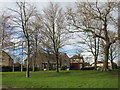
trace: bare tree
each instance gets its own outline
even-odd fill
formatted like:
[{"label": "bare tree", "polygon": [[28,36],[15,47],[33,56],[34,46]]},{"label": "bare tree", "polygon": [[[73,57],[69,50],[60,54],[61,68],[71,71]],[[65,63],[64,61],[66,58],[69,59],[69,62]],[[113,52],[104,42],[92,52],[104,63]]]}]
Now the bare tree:
[{"label": "bare tree", "polygon": [[52,45],[52,44],[49,38],[46,38],[43,34],[41,40],[42,48],[41,46],[43,53],[44,51],[47,55],[47,70],[50,70],[51,67],[50,64],[49,56],[52,52],[53,54]]},{"label": "bare tree", "polygon": [[[11,16],[7,14],[9,12],[5,11],[7,12],[1,11],[0,20],[0,38],[1,42],[0,43],[0,47],[1,53],[4,51],[8,51],[6,52],[10,54],[9,50],[10,52],[11,48],[13,52],[14,50],[13,51],[14,48],[14,42],[10,41],[14,38],[12,38],[13,32],[12,33],[13,29],[11,26],[11,20],[10,22]],[[14,68],[13,66],[13,70],[14,72]],[[2,58],[4,57],[0,58],[3,60]],[[13,65],[14,67],[14,64]]]},{"label": "bare tree", "polygon": [[[114,28],[114,26],[118,26],[117,25],[117,17],[114,17],[113,13],[116,13],[117,7],[117,3],[115,2],[101,2],[103,3],[97,2],[80,2],[82,3],[77,3],[76,6],[76,10],[74,11],[71,9],[68,10],[68,16],[69,16],[68,18],[70,22],[71,25],[75,27],[78,31],[91,32],[93,36],[94,37],[99,38],[103,40],[104,40],[104,62],[103,71],[107,71],[108,67],[108,63],[109,49],[112,44],[116,42],[119,38],[117,36],[115,37],[110,38],[112,37],[110,37],[108,32],[111,31],[110,25],[112,25],[113,27],[112,30],[115,32],[117,31],[117,28]],[[101,32],[101,35],[98,34]]]},{"label": "bare tree", "polygon": [[56,71],[59,72],[59,56],[60,48],[64,45],[65,39],[65,35],[67,36],[66,32],[65,27],[64,15],[62,9],[58,4],[54,3],[49,3],[49,6],[45,9],[44,10],[44,22],[43,20],[44,24],[45,30],[41,32],[43,33],[44,37],[48,38],[49,39],[46,39],[50,41],[50,45],[51,45],[49,49],[52,50],[52,54],[53,52],[56,58]]},{"label": "bare tree", "polygon": [[14,22],[16,27],[19,28],[18,31],[21,30],[22,30],[23,34],[23,37],[24,35],[26,42],[27,40],[27,53],[28,57],[27,60],[26,75],[27,79],[30,75],[29,74],[29,66],[30,54],[31,42],[30,43],[31,39],[32,30],[30,28],[30,19],[31,19],[35,16],[36,12],[36,7],[28,3],[24,2],[19,2],[15,3],[17,4],[17,10],[11,9],[10,10],[14,12],[13,19]]},{"label": "bare tree", "polygon": [[114,60],[118,59],[119,54],[120,55],[118,47],[119,47],[119,43],[117,42],[115,43],[110,46],[109,53],[109,59],[111,63],[111,68],[114,69]]},{"label": "bare tree", "polygon": [[[85,47],[82,48],[83,50],[91,53],[94,57],[94,64],[95,62],[94,67],[95,71],[97,67],[97,60],[99,55],[100,43],[100,38],[94,38],[96,37],[93,38],[91,33],[82,33],[82,35],[78,35],[81,39],[80,45],[81,43],[81,45],[85,44],[86,47],[84,48]],[[78,43],[79,43],[79,42],[78,41]],[[87,49],[87,47],[88,47],[88,48]]]},{"label": "bare tree", "polygon": [[12,35],[13,34],[12,31],[13,28],[11,26],[11,21],[10,23],[11,16],[6,14],[8,13],[6,12],[2,12],[1,10],[0,21],[0,36],[1,34],[0,41],[1,39],[1,44],[0,44],[2,48],[0,49],[4,50],[8,49],[14,46],[14,44],[12,41],[11,43]]},{"label": "bare tree", "polygon": [[33,71],[35,71],[35,63],[37,59],[38,53],[40,50],[41,45],[40,47],[41,39],[41,29],[43,29],[43,25],[42,22],[43,24],[42,20],[42,16],[40,14],[36,14],[35,19],[34,17],[31,21],[31,29],[34,31],[32,35],[33,41],[32,40],[33,44],[32,48],[35,53],[35,60],[32,61],[33,67]]}]

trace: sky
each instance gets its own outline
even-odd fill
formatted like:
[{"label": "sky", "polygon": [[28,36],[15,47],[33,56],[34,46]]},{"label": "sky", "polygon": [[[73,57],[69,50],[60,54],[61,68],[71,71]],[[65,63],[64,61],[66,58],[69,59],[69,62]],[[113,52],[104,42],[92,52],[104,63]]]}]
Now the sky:
[{"label": "sky", "polygon": [[[67,53],[69,57],[70,57],[76,54],[78,47],[70,44],[72,43],[76,43],[78,39],[77,38],[69,40],[69,44],[68,42],[69,45],[65,45],[62,49],[61,52]],[[0,5],[0,11],[6,11],[7,9],[8,8],[12,8],[13,10],[16,6],[15,7],[15,2],[1,2]],[[34,2],[33,2],[36,6],[37,4],[37,6],[40,12],[41,11],[42,11],[44,7],[47,7],[48,3],[49,2],[36,2],[38,3]],[[60,2],[60,4],[63,8],[64,7],[70,6],[74,4],[73,2]],[[17,42],[21,40],[19,39],[14,39],[16,38],[12,39],[13,42]],[[18,50],[19,53],[21,50]],[[15,53],[14,51],[13,53]],[[12,54],[12,53],[11,52],[11,54]]]},{"label": "sky", "polygon": [[[1,2],[0,5],[0,10],[5,11],[8,9],[6,8],[13,8],[14,10],[15,6],[15,2]],[[49,2],[36,2],[38,3],[34,2],[35,4],[35,6],[36,4],[40,12],[44,7],[47,7],[48,3]],[[74,54],[75,50],[74,49],[76,48],[74,46],[68,45],[63,48],[65,48],[64,52],[65,51],[69,52],[67,51],[72,50],[74,52],[72,52],[68,55],[71,56]],[[64,7],[70,6],[74,3],[72,2],[60,2],[61,6]],[[74,42],[74,44],[77,39],[76,40],[74,39],[72,40],[70,40],[70,42]],[[16,39],[14,39],[11,41],[15,40],[16,42]],[[73,0],[73,1],[74,1],[75,0]],[[19,40],[18,39],[18,41],[19,41]],[[70,50],[68,50],[68,49],[69,49]]]},{"label": "sky", "polygon": [[[88,58],[86,57],[90,56],[92,60],[93,60],[93,57],[89,55],[92,55],[90,54],[92,53],[85,52],[83,53],[79,52],[81,49],[81,47],[77,47],[81,45],[77,44],[74,44],[76,45],[65,45],[62,50],[62,52],[63,52],[67,53],[69,57],[70,57],[78,53],[82,53],[81,54],[84,58]],[[9,8],[13,8],[14,10],[15,6],[15,1],[17,0],[0,0],[0,11],[3,10],[1,11],[6,11],[8,7]],[[26,0],[32,2],[36,4],[39,10],[41,10],[48,5],[48,1],[52,1],[54,0],[43,0],[45,1],[41,0]],[[78,1],[80,0],[76,0],[55,0],[53,1],[55,2],[59,1],[62,7],[73,6],[74,2]],[[73,35],[74,38],[69,40],[68,42],[71,44],[72,43],[76,43],[81,40],[75,35]],[[16,39],[13,39],[13,41],[16,41]],[[99,0],[102,1],[103,1],[103,0]],[[111,0],[114,1],[116,0]],[[22,0],[18,0],[20,1]],[[94,1],[96,0],[92,0]],[[19,41],[18,39],[17,41]],[[80,1],[83,1],[81,0]],[[107,0],[104,0],[105,1]]]}]

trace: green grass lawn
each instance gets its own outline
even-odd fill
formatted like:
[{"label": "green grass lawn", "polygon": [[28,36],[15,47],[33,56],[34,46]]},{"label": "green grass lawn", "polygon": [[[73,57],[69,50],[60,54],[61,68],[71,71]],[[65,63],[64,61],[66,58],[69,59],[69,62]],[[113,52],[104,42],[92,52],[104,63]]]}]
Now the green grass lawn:
[{"label": "green grass lawn", "polygon": [[22,88],[118,88],[118,78],[117,71],[110,71],[106,72],[90,70],[76,70],[72,71],[60,71],[60,73],[56,73],[55,71],[44,71],[30,72],[30,78],[26,78],[25,76],[25,72],[3,72],[2,75],[2,85],[4,86]]}]

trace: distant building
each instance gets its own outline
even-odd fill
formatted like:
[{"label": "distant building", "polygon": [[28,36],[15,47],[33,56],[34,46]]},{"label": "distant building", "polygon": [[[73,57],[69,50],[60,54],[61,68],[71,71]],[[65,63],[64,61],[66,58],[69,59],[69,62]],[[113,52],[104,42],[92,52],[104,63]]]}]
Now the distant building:
[{"label": "distant building", "polygon": [[14,62],[14,67],[20,67],[22,65],[18,62],[16,62],[15,64]]},{"label": "distant building", "polygon": [[3,51],[2,50],[0,57],[1,61],[0,59],[0,66],[12,66],[13,64],[13,60],[8,53],[7,53]]},{"label": "distant building", "polygon": [[120,68],[120,61],[118,61],[117,64]]},{"label": "distant building", "polygon": [[71,69],[78,70],[84,68],[85,66],[89,66],[91,64],[84,62],[84,60],[82,56],[80,56],[80,54],[77,55],[74,55],[74,56],[70,58],[70,61]]},{"label": "distant building", "polygon": [[[101,61],[97,61],[97,67],[103,67],[103,63],[105,62]],[[108,63],[108,67],[111,67],[111,63],[109,61]],[[95,63],[92,63],[92,67],[94,67]]]},{"label": "distant building", "polygon": [[[31,55],[30,58],[29,64],[30,68],[32,68],[34,63],[35,67],[37,67],[41,70],[46,69],[44,68],[48,68],[48,64],[51,69],[57,68],[56,67],[56,60],[55,55],[51,54],[42,53],[38,53],[37,57],[36,54]],[[63,66],[70,67],[70,63],[69,58],[66,53],[61,53],[59,56],[59,66]],[[26,59],[25,61],[25,66],[26,64]]]}]

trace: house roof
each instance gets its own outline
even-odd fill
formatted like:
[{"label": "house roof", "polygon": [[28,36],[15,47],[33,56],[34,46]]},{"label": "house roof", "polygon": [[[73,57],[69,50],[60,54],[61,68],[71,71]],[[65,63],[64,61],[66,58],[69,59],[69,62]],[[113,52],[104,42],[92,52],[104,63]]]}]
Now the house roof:
[{"label": "house roof", "polygon": [[86,62],[84,62],[85,67],[86,66],[90,66],[90,63]]},{"label": "house roof", "polygon": [[18,62],[17,62],[15,63],[13,64],[15,65],[22,65]]},{"label": "house roof", "polygon": [[[97,64],[104,63],[104,61],[97,61]],[[109,63],[109,62],[108,61],[108,63]],[[94,63],[93,62],[93,64],[94,64]]]},{"label": "house roof", "polygon": [[97,63],[103,63],[103,61],[97,61]]},{"label": "house roof", "polygon": [[2,54],[0,58],[2,58],[3,54],[4,54],[11,58],[11,60],[13,60],[9,54],[7,52],[3,51],[2,50]]},{"label": "house roof", "polygon": [[75,55],[69,59],[82,59],[84,58],[80,56],[80,54],[76,55]]},{"label": "house roof", "polygon": [[[56,62],[55,55],[53,54],[42,53],[38,53],[38,57],[37,55],[38,59],[39,59],[43,60],[45,63],[49,58],[50,61],[55,62]],[[61,53],[60,56],[60,58],[65,57],[69,58],[66,53]],[[35,53],[31,55],[30,58],[34,58],[36,53]],[[27,60],[26,58],[25,62]],[[39,61],[40,61],[41,60],[39,60]]]}]

